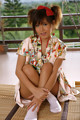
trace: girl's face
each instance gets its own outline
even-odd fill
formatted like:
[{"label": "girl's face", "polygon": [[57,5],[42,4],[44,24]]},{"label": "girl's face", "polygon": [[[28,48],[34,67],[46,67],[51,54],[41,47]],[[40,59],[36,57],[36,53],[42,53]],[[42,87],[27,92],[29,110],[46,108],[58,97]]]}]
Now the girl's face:
[{"label": "girl's face", "polygon": [[51,25],[46,19],[42,19],[44,20],[39,24],[36,24],[35,29],[37,33],[40,37],[42,39],[46,39],[50,38]]}]

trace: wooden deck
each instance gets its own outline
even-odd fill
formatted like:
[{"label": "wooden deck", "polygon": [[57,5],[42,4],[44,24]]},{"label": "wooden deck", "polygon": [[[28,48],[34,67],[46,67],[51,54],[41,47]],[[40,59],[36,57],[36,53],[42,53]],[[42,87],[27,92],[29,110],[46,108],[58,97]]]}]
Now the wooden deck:
[{"label": "wooden deck", "polygon": [[[12,85],[0,85],[0,120],[23,120],[26,114],[27,110],[27,108],[25,107],[22,108],[18,106],[15,102],[14,97],[14,91],[15,93],[14,87],[16,86]],[[40,110],[38,114],[38,120],[80,120],[80,94],[79,94],[75,97],[77,97],[77,101],[73,102],[75,101],[67,101],[60,103],[62,108],[62,111],[61,112],[56,114],[57,113],[51,113],[49,109],[50,109],[49,107],[49,103],[46,101],[44,101],[40,108]],[[78,89],[80,92],[80,87],[75,88]]]}]

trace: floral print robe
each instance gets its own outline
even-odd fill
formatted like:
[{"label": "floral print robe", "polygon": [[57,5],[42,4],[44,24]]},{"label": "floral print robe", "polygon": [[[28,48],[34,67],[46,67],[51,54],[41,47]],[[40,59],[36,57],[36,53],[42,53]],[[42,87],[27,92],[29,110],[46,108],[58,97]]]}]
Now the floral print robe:
[{"label": "floral print robe", "polygon": [[[66,51],[66,45],[59,39],[53,35],[52,34],[49,40],[48,40],[46,48],[46,52],[45,55],[42,55],[41,48],[41,43],[42,43],[40,38],[35,37],[31,36],[24,40],[22,42],[19,47],[18,51],[17,52],[18,54],[26,57],[26,61],[25,64],[31,64],[39,73],[40,74],[41,67],[42,67],[44,63],[50,62],[50,63],[54,64],[54,63],[57,58],[65,59]],[[78,91],[72,88],[71,87],[68,82],[63,72],[61,67],[60,67],[57,74],[57,78],[59,82],[59,91],[57,97],[60,102],[62,102],[68,100],[76,100],[76,97],[74,95],[78,94]],[[24,100],[21,100],[20,95],[19,89],[20,87],[20,83],[17,84],[15,88],[16,88],[15,91],[15,96],[17,104],[19,104],[22,108],[24,105],[23,103],[27,104],[28,100],[25,103]]]}]

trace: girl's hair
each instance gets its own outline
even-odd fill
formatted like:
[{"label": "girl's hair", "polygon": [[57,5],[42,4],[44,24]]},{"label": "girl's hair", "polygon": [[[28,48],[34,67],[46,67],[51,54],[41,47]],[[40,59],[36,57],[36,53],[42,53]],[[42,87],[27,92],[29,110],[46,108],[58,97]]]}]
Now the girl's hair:
[{"label": "girl's hair", "polygon": [[[32,26],[33,27],[34,35],[36,35],[35,27],[37,23],[38,24],[42,23],[43,19],[45,18],[51,25],[52,23],[55,29],[58,28],[59,25],[62,19],[62,13],[61,8],[57,5],[53,5],[51,8],[52,12],[53,10],[53,15],[51,16],[47,16],[46,14],[46,10],[45,9],[41,9],[37,10],[38,9],[33,9],[28,12],[29,22]],[[53,20],[55,20],[54,24],[53,24]]]}]

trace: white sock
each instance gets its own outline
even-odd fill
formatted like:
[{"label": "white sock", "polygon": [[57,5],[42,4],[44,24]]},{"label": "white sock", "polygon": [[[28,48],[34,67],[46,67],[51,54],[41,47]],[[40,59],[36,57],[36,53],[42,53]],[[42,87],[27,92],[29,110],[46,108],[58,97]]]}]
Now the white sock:
[{"label": "white sock", "polygon": [[62,112],[61,111],[61,107],[57,99],[54,95],[49,92],[49,94],[47,98],[47,99],[50,104],[50,111],[54,113]]},{"label": "white sock", "polygon": [[34,106],[32,106],[28,111],[24,119],[25,120],[37,120],[37,107],[33,112],[32,110]]}]

